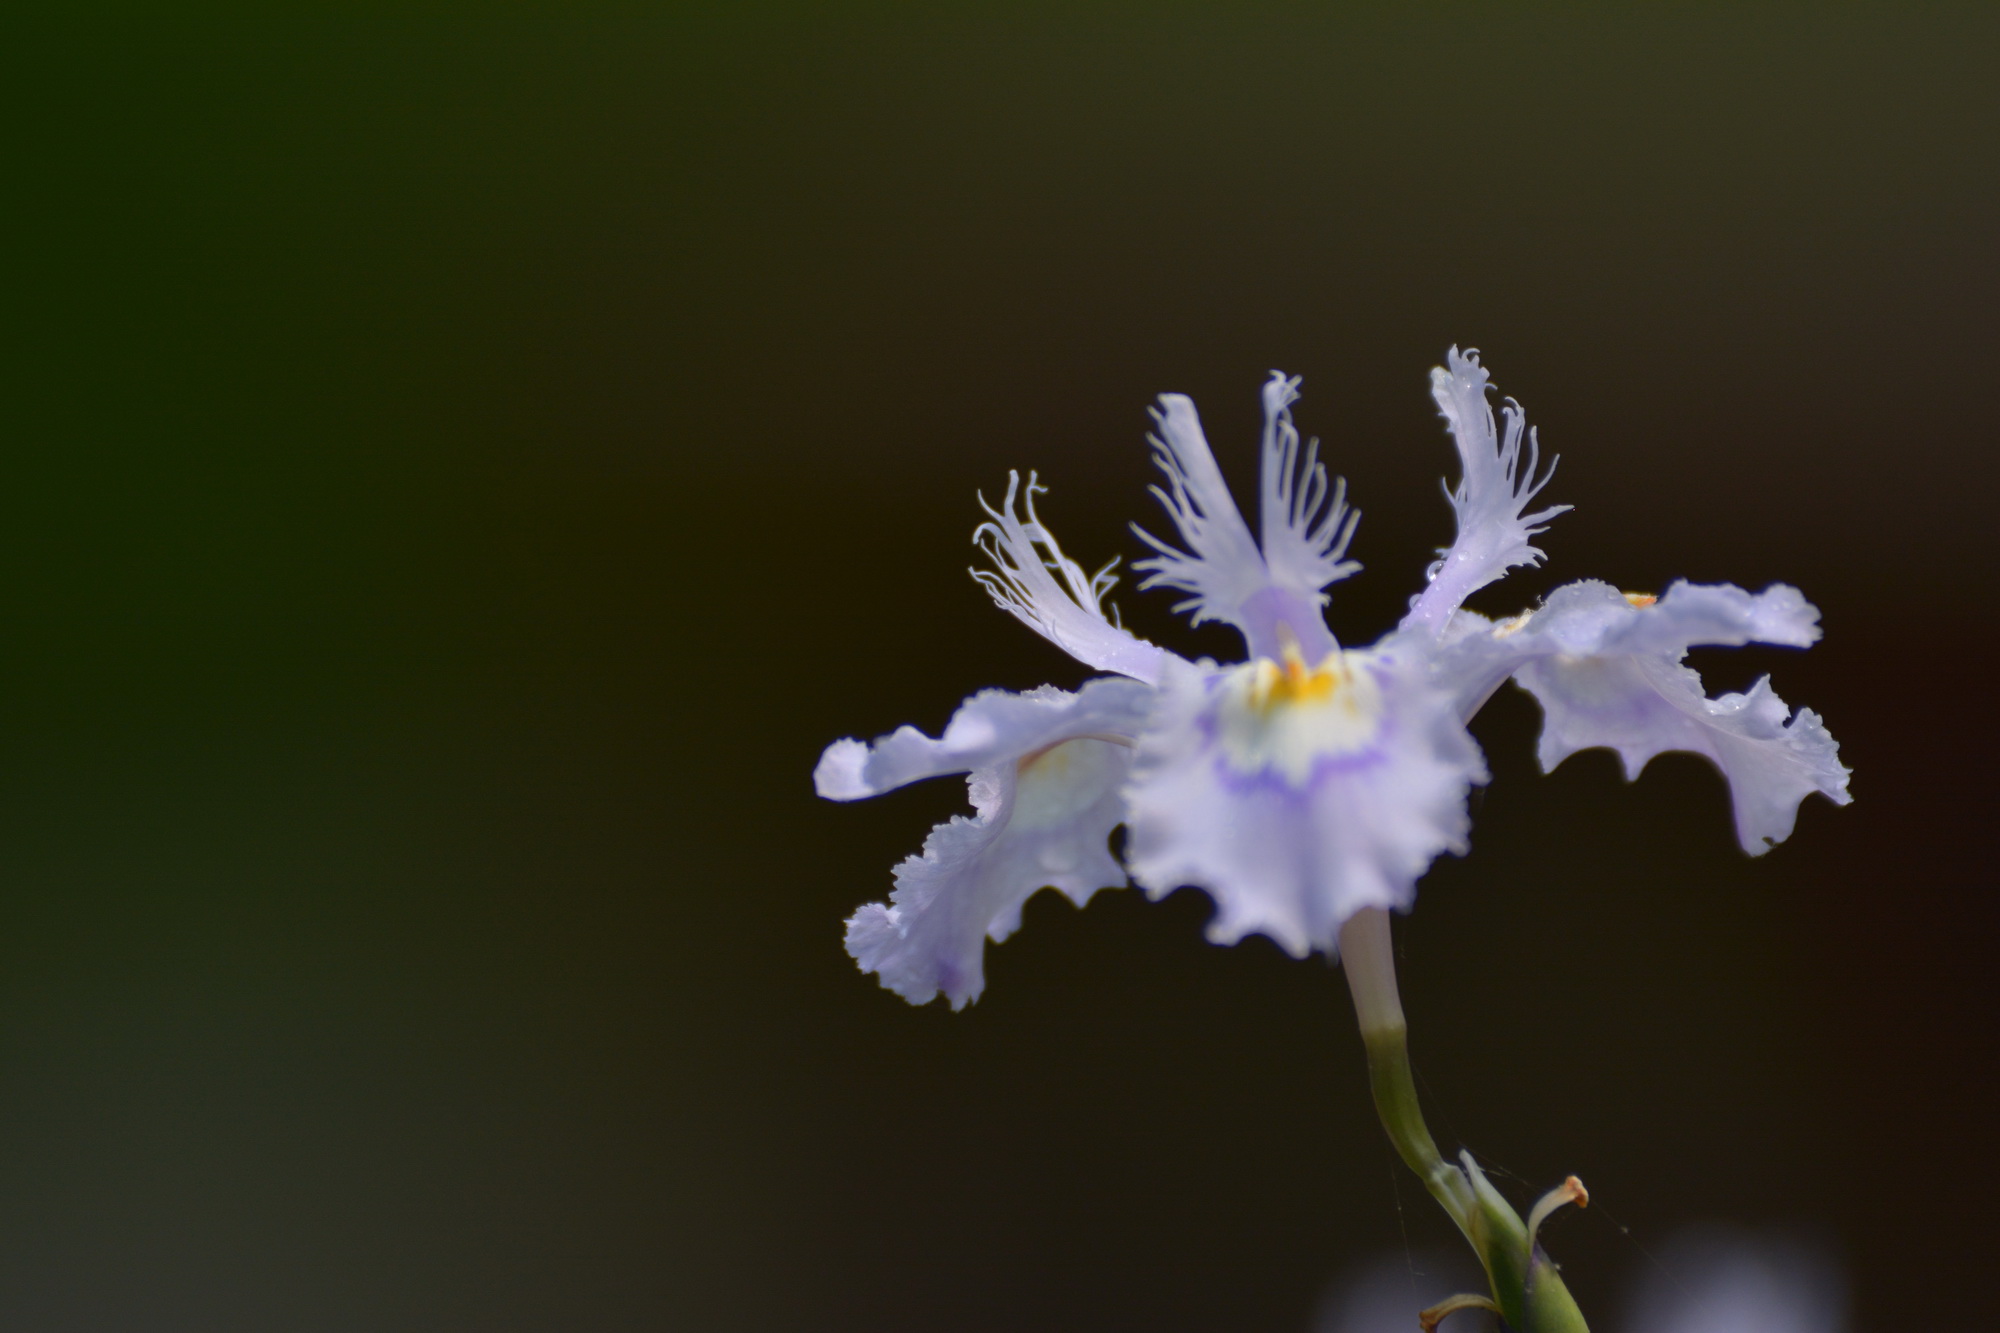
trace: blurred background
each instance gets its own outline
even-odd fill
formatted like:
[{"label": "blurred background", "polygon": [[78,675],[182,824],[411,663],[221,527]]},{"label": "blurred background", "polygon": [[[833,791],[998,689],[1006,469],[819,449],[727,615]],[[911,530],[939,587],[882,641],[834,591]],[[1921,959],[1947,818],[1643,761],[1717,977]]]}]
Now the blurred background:
[{"label": "blurred background", "polygon": [[[1504,613],[1566,579],[1793,581],[1825,612],[1819,648],[1698,655],[1716,691],[1771,671],[1784,698],[1822,711],[1856,773],[1851,809],[1808,800],[1794,840],[1754,862],[1736,851],[1719,778],[1673,755],[1628,788],[1601,751],[1538,775],[1533,702],[1506,689],[1475,724],[1493,768],[1468,857],[1439,862],[1399,934],[1416,1057],[1440,1139],[1474,1148],[1521,1201],[1577,1171],[1596,1201],[1544,1233],[1597,1326],[1608,1329],[1683,1225],[1720,1222],[1803,1237],[1846,1271],[1856,1329],[1945,1327],[1980,1299],[1999,1239],[1991,779],[2000,12],[1984,6],[1471,7],[595,6],[20,14],[7,21],[9,328],[0,535],[0,1324],[37,1329],[1305,1330],[1355,1265],[1453,1244],[1375,1125],[1342,978],[1320,961],[1204,944],[1205,897],[1035,899],[968,1012],[906,1006],[843,954],[841,923],[965,796],[954,781],[847,808],[815,801],[808,775],[824,743],[912,722],[934,732],[973,689],[1078,683],[1083,671],[990,606],[966,574],[976,491],[1039,468],[1046,518],[1085,564],[1139,552],[1152,395],[1193,393],[1231,477],[1249,484],[1264,373],[1304,375],[1299,421],[1353,486],[1364,572],[1335,591],[1335,632],[1364,643],[1393,623],[1451,525],[1438,485],[1453,459],[1425,381],[1449,345],[1475,345],[1562,458],[1548,562],[1474,598]],[[1235,651],[1125,588],[1126,623],[1186,653]]]}]

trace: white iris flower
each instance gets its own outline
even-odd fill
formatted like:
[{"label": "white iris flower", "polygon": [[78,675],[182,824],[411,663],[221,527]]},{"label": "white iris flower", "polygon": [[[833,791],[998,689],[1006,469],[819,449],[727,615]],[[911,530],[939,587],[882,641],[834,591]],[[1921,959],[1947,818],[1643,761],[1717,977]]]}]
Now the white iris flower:
[{"label": "white iris flower", "polygon": [[[1291,422],[1298,380],[1275,373],[1265,387],[1258,535],[1253,534],[1226,487],[1189,398],[1164,394],[1155,412],[1162,499],[1186,549],[1140,534],[1158,553],[1135,566],[1145,581],[1189,594],[1177,609],[1237,627],[1249,652],[1242,664],[1190,661],[1129,634],[1103,611],[1109,571],[1091,576],[1066,555],[1034,512],[1039,486],[1012,476],[1005,500],[974,533],[993,568],[974,572],[999,605],[1103,676],[1077,690],[983,691],[965,702],[937,740],[906,726],[870,745],[844,739],[827,748],[814,775],[819,795],[840,801],[872,796],[921,778],[968,773],[974,816],[948,820],[897,870],[890,902],[865,905],[847,924],[847,945],[862,967],[914,1004],[942,993],[959,1009],[982,992],[984,942],[1011,934],[1031,893],[1053,885],[1078,903],[1131,877],[1156,899],[1186,884],[1203,888],[1217,904],[1208,935],[1224,944],[1261,932],[1295,955],[1336,950],[1341,925],[1363,908],[1409,909],[1417,880],[1440,852],[1466,850],[1468,790],[1488,775],[1465,723],[1508,677],[1535,696],[1545,715],[1538,755],[1545,770],[1583,747],[1616,749],[1630,778],[1662,750],[1708,756],[1729,780],[1740,844],[1753,855],[1788,836],[1806,793],[1850,800],[1835,743],[1811,710],[1790,711],[1762,679],[1747,692],[1710,698],[1682,659],[1692,645],[1813,644],[1819,613],[1794,589],[1675,584],[1656,598],[1585,580],[1556,589],[1538,610],[1495,623],[1461,607],[1469,594],[1543,555],[1530,541],[1566,505],[1525,512],[1548,480],[1519,406],[1507,399],[1496,422],[1478,353],[1453,350],[1431,382],[1464,472],[1451,498],[1458,531],[1398,628],[1367,649],[1342,648],[1323,621],[1327,587],[1359,568],[1344,557],[1358,516]],[[1119,823],[1128,827],[1125,867],[1107,849]]]}]

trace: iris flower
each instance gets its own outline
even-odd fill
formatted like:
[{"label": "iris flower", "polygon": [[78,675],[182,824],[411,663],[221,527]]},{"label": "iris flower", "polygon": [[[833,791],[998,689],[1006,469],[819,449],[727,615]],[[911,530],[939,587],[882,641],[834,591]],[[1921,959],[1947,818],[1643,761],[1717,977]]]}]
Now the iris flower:
[{"label": "iris flower", "polygon": [[[1343,648],[1326,624],[1327,589],[1359,569],[1346,555],[1358,516],[1291,420],[1299,380],[1275,372],[1264,387],[1258,527],[1254,534],[1228,490],[1188,397],[1161,396],[1152,445],[1166,484],[1154,488],[1179,533],[1180,546],[1139,531],[1155,554],[1135,565],[1143,588],[1174,588],[1194,623],[1224,621],[1244,636],[1244,661],[1189,660],[1128,633],[1104,608],[1110,568],[1091,576],[1065,553],[1035,511],[1041,485],[1015,475],[973,537],[991,565],[973,572],[998,605],[1101,675],[1076,690],[982,691],[964,702],[937,739],[906,726],[870,744],[844,739],[827,748],[814,775],[820,796],[842,801],[874,796],[923,778],[967,773],[973,815],[950,818],[896,871],[889,901],[865,905],[847,922],[847,946],[862,968],[913,1004],[943,995],[959,1009],[982,992],[984,943],[1012,933],[1028,896],[1051,885],[1077,902],[1133,879],[1154,899],[1191,884],[1215,900],[1208,936],[1220,944],[1263,933],[1293,955],[1337,952],[1342,925],[1369,909],[1409,910],[1418,879],[1440,853],[1467,850],[1469,790],[1489,776],[1466,722],[1508,678],[1533,695],[1544,713],[1538,756],[1545,771],[1581,748],[1615,749],[1630,779],[1663,750],[1706,755],[1728,779],[1739,842],[1753,856],[1791,834],[1800,800],[1813,791],[1845,805],[1849,775],[1817,714],[1788,708],[1763,678],[1746,691],[1711,698],[1683,659],[1694,645],[1812,645],[1819,614],[1794,588],[1676,583],[1654,597],[1587,580],[1556,588],[1537,609],[1497,622],[1462,607],[1470,594],[1543,556],[1531,542],[1566,505],[1530,510],[1549,478],[1519,405],[1503,399],[1497,420],[1477,352],[1452,350],[1430,381],[1463,468],[1450,498],[1458,530],[1398,627],[1369,647]],[[1123,866],[1108,849],[1119,824],[1128,827]]]}]

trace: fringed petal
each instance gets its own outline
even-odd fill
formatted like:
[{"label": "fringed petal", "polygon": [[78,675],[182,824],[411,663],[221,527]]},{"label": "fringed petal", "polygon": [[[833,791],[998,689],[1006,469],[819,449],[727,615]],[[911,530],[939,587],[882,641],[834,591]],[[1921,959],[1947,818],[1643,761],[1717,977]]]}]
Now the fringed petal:
[{"label": "fringed petal", "polygon": [[1024,901],[1042,887],[1055,887],[1081,907],[1097,889],[1124,886],[1127,877],[1107,848],[1109,836],[1124,816],[1119,790],[1130,767],[1130,748],[1091,737],[1065,741],[1029,760],[976,770],[969,782],[975,817],[957,816],[934,829],[921,852],[898,865],[890,901],[865,905],[847,922],[846,945],[863,970],[877,974],[883,985],[912,1003],[923,1004],[943,992],[954,1010],[962,1008],[982,993],[984,940],[1002,941],[1018,927]]},{"label": "fringed petal", "polygon": [[1448,355],[1448,367],[1432,370],[1432,394],[1448,424],[1463,465],[1460,483],[1449,495],[1456,519],[1457,536],[1429,571],[1429,583],[1403,621],[1404,628],[1423,626],[1437,634],[1469,595],[1519,565],[1539,563],[1544,554],[1529,542],[1548,520],[1571,507],[1554,506],[1529,514],[1523,512],[1551,477],[1556,463],[1541,471],[1536,432],[1526,427],[1525,415],[1512,399],[1504,399],[1498,428],[1487,395],[1490,377],[1473,349],[1463,353],[1454,347]]},{"label": "fringed petal", "polygon": [[[1341,924],[1364,907],[1409,907],[1417,880],[1441,851],[1464,851],[1468,829],[1467,791],[1486,777],[1483,760],[1457,716],[1451,696],[1428,683],[1423,663],[1383,652],[1345,653],[1313,672],[1270,678],[1267,663],[1227,669],[1178,663],[1162,675],[1158,707],[1141,741],[1128,794],[1128,864],[1134,879],[1156,899],[1185,884],[1203,888],[1216,902],[1209,937],[1222,944],[1262,932],[1295,956],[1335,949]],[[1338,674],[1330,689],[1315,683],[1320,670]]]},{"label": "fringed petal", "polygon": [[[974,541],[990,559],[994,568],[970,571],[1000,606],[1078,660],[1095,669],[1116,672],[1147,682],[1153,680],[1163,650],[1134,636],[1105,616],[1101,600],[1115,581],[1110,563],[1092,577],[1065,554],[1035,513],[1034,496],[1046,491],[1032,474],[1023,493],[1017,473],[1010,473],[1006,498],[998,510],[980,500],[990,519],[975,530]],[[1028,521],[1022,522],[1016,511],[1017,493],[1022,500]]]},{"label": "fringed petal", "polygon": [[994,689],[975,694],[957,709],[940,738],[932,739],[911,725],[902,727],[869,745],[854,739],[837,740],[823,754],[814,774],[816,790],[822,798],[845,801],[868,798],[921,779],[972,771],[1015,759],[1076,736],[1097,735],[1131,741],[1145,722],[1153,691],[1140,683],[1113,677],[1090,680],[1075,694],[1048,685],[1023,693]]},{"label": "fringed petal", "polygon": [[1585,580],[1557,587],[1538,610],[1496,622],[1462,609],[1453,615],[1433,644],[1435,678],[1459,698],[1463,715],[1469,718],[1500,683],[1527,662],[1552,655],[1575,657],[1652,654],[1677,663],[1693,646],[1740,646],[1757,643],[1803,648],[1817,642],[1819,613],[1796,589],[1778,583],[1755,595],[1733,585],[1699,585],[1677,580],[1660,598],[1624,593],[1601,581]]},{"label": "fringed petal", "polygon": [[1838,746],[1812,709],[1799,709],[1795,715],[1762,677],[1746,692],[1706,698],[1698,672],[1661,657],[1628,655],[1577,659],[1550,657],[1526,665],[1514,677],[1541,704],[1545,718],[1538,754],[1545,772],[1579,749],[1608,746],[1619,754],[1628,780],[1636,778],[1650,758],[1669,749],[1703,754],[1716,764],[1729,783],[1739,843],[1754,856],[1791,835],[1800,801],[1816,790],[1838,804],[1849,804],[1849,771],[1837,761]]},{"label": "fringed petal", "polygon": [[1147,575],[1140,588],[1169,587],[1192,594],[1174,609],[1190,613],[1194,625],[1215,619],[1241,627],[1241,607],[1270,582],[1264,560],[1230,493],[1205,438],[1194,404],[1185,395],[1165,394],[1154,413],[1158,433],[1151,437],[1156,463],[1167,478],[1167,488],[1151,488],[1170,515],[1188,548],[1185,553],[1135,526],[1135,532],[1160,554],[1134,564],[1134,569]]},{"label": "fringed petal", "polygon": [[1336,645],[1323,620],[1324,587],[1356,571],[1359,563],[1343,558],[1359,517],[1345,502],[1344,483],[1330,484],[1312,443],[1301,458],[1300,439],[1289,414],[1299,381],[1274,371],[1265,388],[1260,492],[1263,541],[1261,551],[1240,514],[1215,463],[1191,401],[1183,395],[1163,395],[1155,415],[1160,433],[1153,439],[1156,461],[1168,478],[1168,487],[1153,487],[1189,549],[1183,552],[1135,526],[1135,532],[1159,553],[1133,566],[1147,576],[1140,588],[1169,587],[1193,594],[1174,608],[1191,614],[1193,624],[1215,619],[1235,626],[1246,638],[1250,656],[1276,659],[1289,642],[1316,661]]},{"label": "fringed petal", "polygon": [[1753,641],[1804,648],[1819,638],[1818,611],[1795,589],[1780,584],[1756,594],[1728,585],[1674,584],[1660,599],[1620,593],[1605,583],[1585,582],[1560,587],[1535,614],[1460,636],[1439,657],[1462,703],[1508,673],[1541,703],[1545,720],[1538,753],[1545,771],[1580,749],[1605,746],[1618,752],[1629,780],[1659,753],[1673,749],[1705,755],[1720,768],[1730,785],[1739,843],[1754,856],[1790,836],[1802,798],[1816,790],[1838,804],[1849,803],[1848,770],[1838,762],[1836,744],[1811,709],[1793,713],[1763,679],[1743,693],[1707,698],[1698,673],[1680,663],[1693,645],[1739,646]]},{"label": "fringed petal", "polygon": [[916,1004],[943,992],[956,1009],[976,999],[983,987],[983,940],[1002,940],[1017,926],[1023,902],[1041,887],[1055,887],[1081,905],[1096,889],[1124,885],[1126,876],[1108,850],[1109,835],[1124,816],[1120,791],[1131,766],[1133,738],[1146,715],[1152,690],[1131,680],[1108,678],[1090,682],[1074,695],[1047,686],[1023,695],[987,690],[967,702],[936,741],[907,726],[869,747],[850,739],[828,748],[815,775],[821,794],[838,800],[872,795],[920,778],[968,770],[973,817],[958,816],[934,828],[921,853],[898,865],[889,902],[865,905],[847,923],[847,948],[864,970],[878,974],[885,986]]},{"label": "fringed petal", "polygon": [[1325,604],[1321,589],[1360,570],[1359,562],[1344,558],[1360,515],[1346,503],[1344,478],[1329,482],[1325,465],[1317,459],[1318,441],[1307,442],[1302,460],[1300,436],[1292,421],[1290,405],[1297,400],[1299,379],[1273,371],[1263,390],[1264,427],[1262,445],[1260,512],[1263,558],[1273,585]]}]

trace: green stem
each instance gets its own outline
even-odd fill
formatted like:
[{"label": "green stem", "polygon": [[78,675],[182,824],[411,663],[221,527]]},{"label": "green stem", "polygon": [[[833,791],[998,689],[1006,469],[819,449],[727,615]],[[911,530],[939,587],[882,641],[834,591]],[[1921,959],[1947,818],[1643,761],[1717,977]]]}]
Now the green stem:
[{"label": "green stem", "polygon": [[1369,908],[1352,916],[1340,932],[1340,949],[1367,1055],[1372,1093],[1381,1122],[1397,1152],[1459,1228],[1479,1256],[1506,1325],[1527,1333],[1588,1333],[1582,1319],[1552,1263],[1535,1246],[1520,1216],[1485,1178],[1469,1154],[1462,1156],[1463,1167],[1445,1162],[1423,1118],[1408,1051],[1407,1026],[1397,988],[1388,912]]},{"label": "green stem", "polygon": [[1340,950],[1366,1049],[1372,1093],[1380,1119],[1401,1159],[1425,1184],[1430,1193],[1476,1245],[1471,1229],[1476,1200],[1464,1174],[1443,1159],[1422,1116],[1408,1052],[1407,1027],[1397,987],[1388,913],[1381,909],[1365,909],[1348,920],[1340,935]]},{"label": "green stem", "polygon": [[1405,1026],[1395,1026],[1364,1035],[1371,1085],[1379,1117],[1402,1161],[1423,1181],[1428,1191],[1463,1230],[1468,1228],[1475,1200],[1461,1171],[1443,1159],[1421,1115],[1409,1058]]}]

